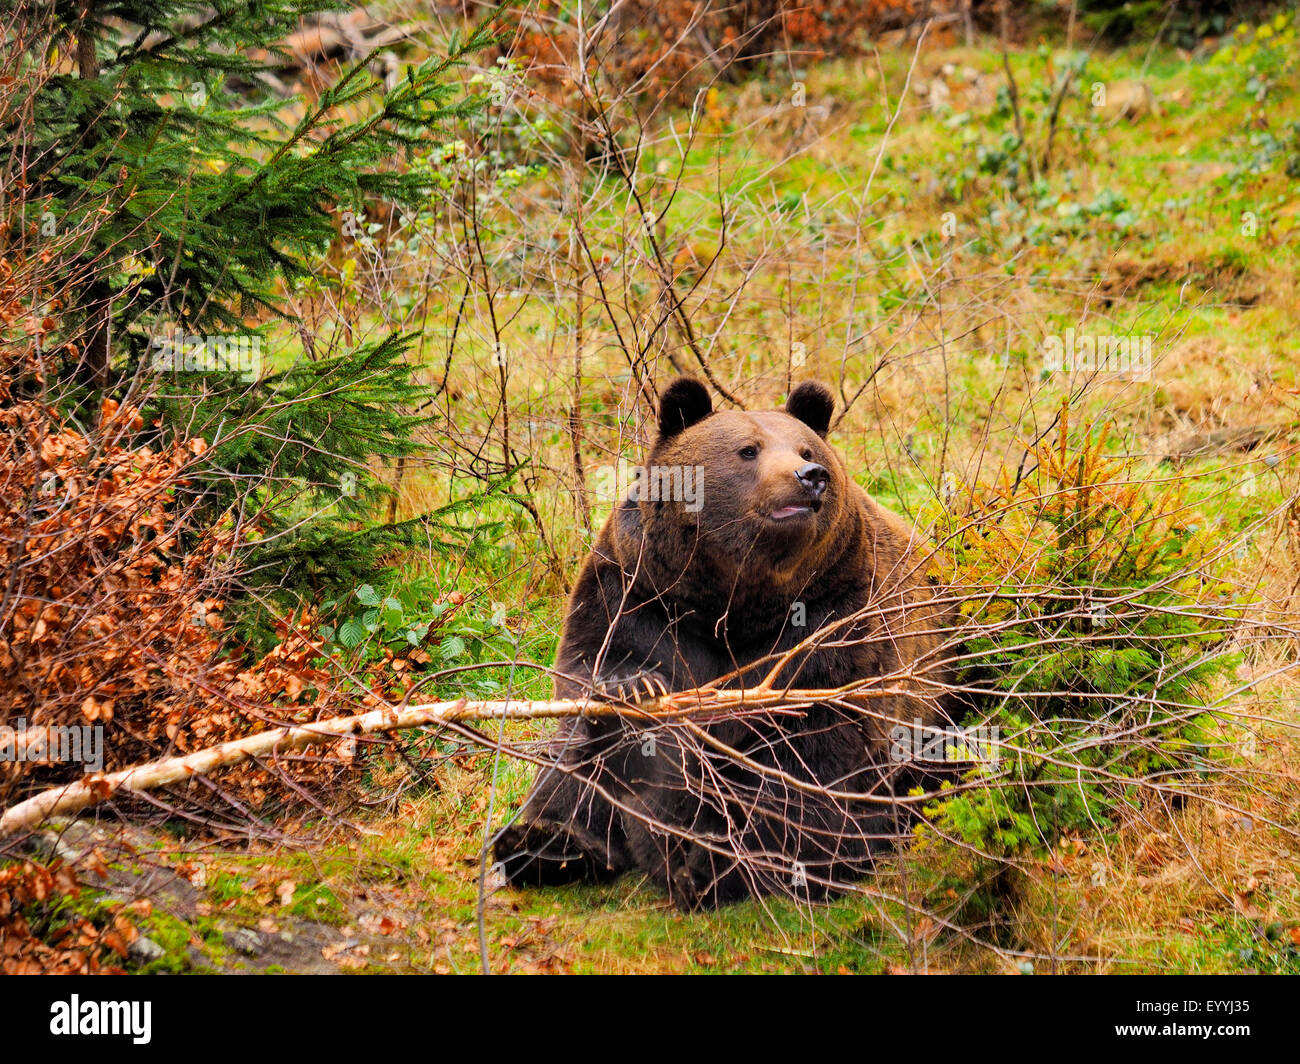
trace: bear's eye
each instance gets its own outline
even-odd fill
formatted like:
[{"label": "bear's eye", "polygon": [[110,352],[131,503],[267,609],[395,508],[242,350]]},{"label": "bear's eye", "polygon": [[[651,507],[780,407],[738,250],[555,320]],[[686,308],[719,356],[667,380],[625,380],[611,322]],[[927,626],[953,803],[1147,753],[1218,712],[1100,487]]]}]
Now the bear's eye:
[{"label": "bear's eye", "polygon": [[740,457],[746,460],[755,460],[758,456],[758,448],[752,445],[745,446],[738,452]]},{"label": "bear's eye", "polygon": [[813,453],[811,448],[804,448],[801,453],[801,457],[806,461],[811,461],[813,457]]}]

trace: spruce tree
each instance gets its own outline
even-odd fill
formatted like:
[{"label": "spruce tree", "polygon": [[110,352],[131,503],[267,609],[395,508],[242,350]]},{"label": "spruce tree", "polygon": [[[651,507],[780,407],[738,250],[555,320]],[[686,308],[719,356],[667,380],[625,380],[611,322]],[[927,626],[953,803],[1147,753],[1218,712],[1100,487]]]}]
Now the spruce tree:
[{"label": "spruce tree", "polygon": [[[319,360],[305,352],[287,365],[258,357],[266,327],[289,317],[287,292],[318,268],[345,211],[362,218],[367,204],[414,205],[429,194],[420,173],[400,165],[404,154],[470,113],[477,103],[459,92],[449,74],[489,38],[488,22],[439,56],[407,68],[388,88],[370,73],[363,56],[317,97],[292,127],[276,119],[286,102],[266,87],[262,76],[284,62],[283,41],[303,15],[352,7],[338,0],[58,0],[27,5],[27,16],[50,19],[48,37],[29,49],[29,63],[46,78],[30,122],[0,134],[25,143],[27,199],[60,234],[88,233],[48,265],[76,295],[62,313],[70,328],[49,394],[70,409],[94,409],[103,397],[147,394],[146,430],[203,436],[211,446],[195,482],[210,513],[257,510],[260,542],[247,559],[256,584],[291,597],[370,577],[383,554],[419,533],[419,523],[383,524],[375,519],[381,486],[374,464],[415,453],[421,393],[403,356],[410,338],[395,335]],[[5,235],[11,246],[39,254],[44,227],[33,223]]]}]

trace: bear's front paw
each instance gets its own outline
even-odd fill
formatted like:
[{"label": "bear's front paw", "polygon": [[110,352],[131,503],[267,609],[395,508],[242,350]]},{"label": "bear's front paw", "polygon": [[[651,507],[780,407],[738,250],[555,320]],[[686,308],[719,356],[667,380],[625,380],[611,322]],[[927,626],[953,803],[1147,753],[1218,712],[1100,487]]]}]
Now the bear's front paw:
[{"label": "bear's front paw", "polygon": [[499,874],[510,884],[528,886],[560,885],[578,881],[599,882],[621,872],[626,862],[621,843],[611,834],[601,837],[576,825],[543,820],[521,821],[505,826],[497,835],[493,844],[494,857]]},{"label": "bear's front paw", "polygon": [[593,687],[593,692],[596,696],[615,701],[635,703],[658,698],[666,695],[670,692],[669,680],[657,671],[645,670],[632,672],[620,672],[596,677]]}]

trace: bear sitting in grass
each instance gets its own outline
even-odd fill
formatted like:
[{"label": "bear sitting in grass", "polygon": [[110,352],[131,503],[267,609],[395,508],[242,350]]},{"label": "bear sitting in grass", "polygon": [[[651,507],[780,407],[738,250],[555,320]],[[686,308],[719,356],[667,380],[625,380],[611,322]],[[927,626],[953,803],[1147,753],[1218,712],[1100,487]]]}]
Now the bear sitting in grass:
[{"label": "bear sitting in grass", "polygon": [[775,892],[815,898],[870,870],[872,854],[897,836],[905,815],[892,800],[915,781],[890,759],[889,732],[898,722],[936,724],[944,714],[936,688],[893,673],[927,676],[941,684],[945,613],[934,603],[916,533],[857,487],[827,437],[834,405],[828,389],[810,382],[795,388],[782,412],[713,411],[708,390],[697,380],[681,377],[661,396],[657,437],[635,488],[605,524],[572,592],[555,668],[557,698],[578,699],[592,695],[625,699],[701,686],[752,687],[776,666],[780,687],[823,689],[884,677],[875,697],[703,721],[639,722],[610,718],[565,720],[519,816],[495,840],[495,855],[510,883],[535,885],[600,880],[639,868],[685,909]]}]

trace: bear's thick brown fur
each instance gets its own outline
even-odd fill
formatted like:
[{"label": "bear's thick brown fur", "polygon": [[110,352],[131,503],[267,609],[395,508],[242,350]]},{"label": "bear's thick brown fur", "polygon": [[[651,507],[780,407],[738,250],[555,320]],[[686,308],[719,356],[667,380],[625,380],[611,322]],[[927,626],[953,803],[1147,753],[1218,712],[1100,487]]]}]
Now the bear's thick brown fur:
[{"label": "bear's thick brown fur", "polygon": [[688,909],[775,891],[815,897],[870,869],[871,854],[897,834],[904,815],[893,801],[913,780],[888,759],[888,733],[897,721],[933,723],[943,715],[938,689],[918,676],[941,682],[946,614],[934,603],[917,534],[859,489],[826,439],[834,402],[824,386],[799,385],[781,412],[713,412],[708,390],[698,381],[681,377],[661,397],[658,432],[637,486],[606,523],[573,589],[556,664],[556,697],[581,698],[595,691],[630,697],[644,690],[754,686],[787,651],[820,630],[822,636],[781,668],[779,684],[818,690],[883,676],[890,693],[844,705],[818,704],[807,709],[647,727],[610,719],[566,720],[520,814],[496,839],[495,852],[510,882],[538,884],[600,879],[639,868]]}]

